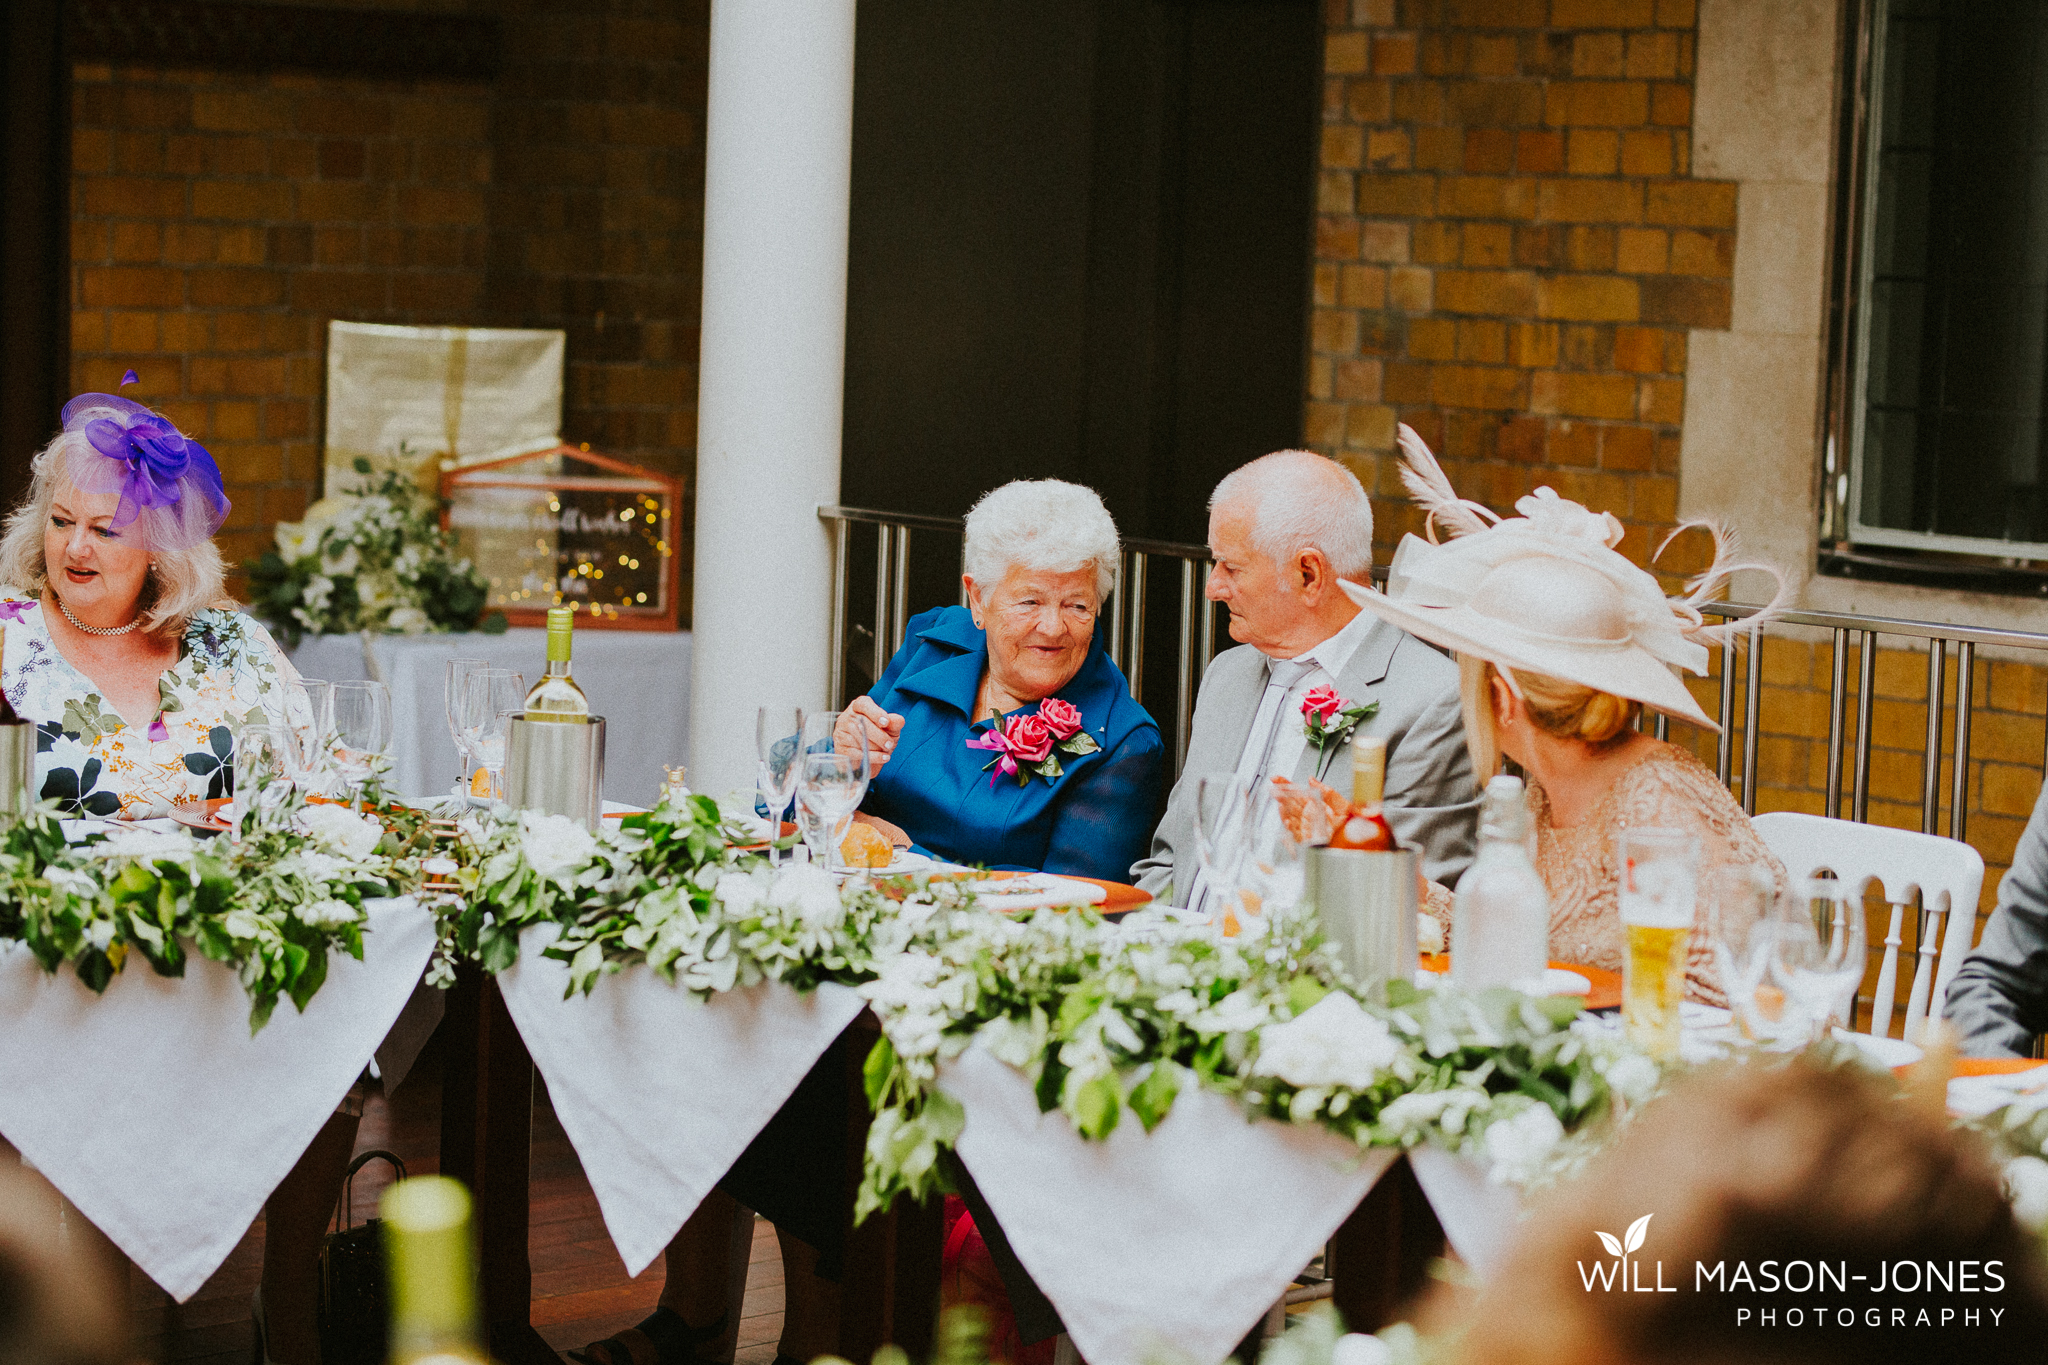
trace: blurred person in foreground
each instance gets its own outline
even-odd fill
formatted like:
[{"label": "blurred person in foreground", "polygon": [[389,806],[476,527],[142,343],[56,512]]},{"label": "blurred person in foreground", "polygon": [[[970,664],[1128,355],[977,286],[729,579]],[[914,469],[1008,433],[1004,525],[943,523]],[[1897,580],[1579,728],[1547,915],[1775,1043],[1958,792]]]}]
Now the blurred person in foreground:
[{"label": "blurred person in foreground", "polygon": [[2044,788],[2016,845],[2010,867],[2000,883],[1997,906],[1985,925],[1979,944],[1968,953],[1948,988],[1943,1013],[1958,1030],[1960,1051],[1969,1057],[2033,1057],[2037,1038],[2048,1031],[2048,786]]},{"label": "blurred person in foreground", "polygon": [[124,1297],[103,1261],[94,1258],[76,1239],[63,1236],[63,1219],[68,1213],[47,1183],[21,1167],[11,1149],[0,1143],[0,1365],[114,1365],[130,1356]]},{"label": "blurred person in foreground", "polygon": [[[1715,560],[1682,600],[1667,599],[1656,577],[1618,552],[1624,529],[1611,513],[1595,513],[1545,487],[1515,504],[1520,517],[1507,519],[1457,496],[1421,438],[1402,425],[1403,478],[1428,515],[1430,535],[1441,524],[1453,538],[1442,544],[1406,536],[1394,559],[1385,593],[1347,581],[1343,590],[1367,613],[1457,655],[1463,702],[1464,740],[1482,785],[1508,757],[1526,773],[1538,868],[1551,898],[1549,957],[1621,971],[1624,957],[1616,834],[1621,828],[1676,828],[1697,836],[1701,885],[1719,867],[1751,865],[1784,889],[1790,881],[1727,788],[1688,751],[1636,728],[1645,706],[1711,731],[1719,728],[1702,710],[1676,671],[1707,672],[1710,645],[1720,644],[1735,626],[1704,626],[1700,609],[1737,569],[1767,567],[1733,563],[1734,536],[1715,527]],[[1708,934],[1696,933],[1689,949],[1687,996],[1721,1004]],[[1449,927],[1444,898],[1431,897],[1430,909]],[[1760,616],[1737,623],[1746,632]]]},{"label": "blurred person in foreground", "polygon": [[[1805,1061],[1728,1068],[1687,1081],[1651,1105],[1579,1176],[1533,1203],[1514,1243],[1474,1299],[1453,1310],[1463,1332],[1452,1357],[1466,1365],[1736,1365],[1750,1362],[2039,1361],[2048,1349],[2048,1284],[2042,1243],[2016,1221],[1991,1158],[1976,1136],[1854,1066],[1827,1071]],[[1973,1291],[1925,1289],[1930,1265],[1954,1282],[1965,1265]],[[1618,1250],[1626,1251],[1629,1281],[1645,1292],[1622,1292]],[[1823,1290],[1806,1288],[1823,1264],[1832,1276]],[[1800,1289],[1770,1291],[1771,1276]]]},{"label": "blurred person in foreground", "polygon": [[1374,522],[1370,502],[1356,475],[1334,460],[1298,449],[1262,456],[1224,477],[1211,496],[1208,544],[1214,560],[1205,595],[1228,608],[1230,635],[1240,646],[1217,655],[1203,674],[1192,720],[1186,761],[1145,859],[1131,868],[1131,879],[1150,893],[1193,908],[1207,899],[1196,851],[1196,803],[1201,778],[1234,775],[1250,782],[1307,783],[1326,776],[1347,785],[1343,772],[1330,772],[1335,747],[1320,750],[1308,735],[1305,710],[1313,693],[1342,709],[1372,707],[1353,733],[1387,740],[1384,813],[1396,837],[1422,846],[1421,868],[1429,880],[1453,887],[1474,854],[1478,794],[1463,738],[1455,665],[1397,627],[1362,614],[1347,591],[1370,579]]}]

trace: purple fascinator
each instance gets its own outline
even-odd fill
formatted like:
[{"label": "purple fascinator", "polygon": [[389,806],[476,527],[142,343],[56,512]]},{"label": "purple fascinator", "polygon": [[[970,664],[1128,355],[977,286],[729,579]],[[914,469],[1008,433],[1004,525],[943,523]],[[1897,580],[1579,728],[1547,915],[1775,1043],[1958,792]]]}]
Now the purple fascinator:
[{"label": "purple fascinator", "polygon": [[188,549],[209,539],[226,519],[230,506],[217,463],[203,447],[181,434],[171,422],[140,404],[108,393],[85,393],[65,404],[61,416],[65,434],[84,438],[65,442],[66,474],[82,493],[120,496],[111,526],[118,531],[136,525],[147,549],[169,551]]}]

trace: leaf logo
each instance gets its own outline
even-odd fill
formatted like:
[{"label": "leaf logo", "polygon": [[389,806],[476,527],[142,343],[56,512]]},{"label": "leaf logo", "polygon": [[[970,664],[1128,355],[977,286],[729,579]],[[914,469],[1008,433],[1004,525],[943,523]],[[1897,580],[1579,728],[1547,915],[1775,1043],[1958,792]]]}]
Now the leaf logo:
[{"label": "leaf logo", "polygon": [[1621,1239],[1617,1239],[1614,1235],[1604,1231],[1595,1230],[1595,1234],[1609,1255],[1624,1257],[1640,1248],[1646,1240],[1648,1223],[1654,1215],[1645,1215],[1629,1225]]}]

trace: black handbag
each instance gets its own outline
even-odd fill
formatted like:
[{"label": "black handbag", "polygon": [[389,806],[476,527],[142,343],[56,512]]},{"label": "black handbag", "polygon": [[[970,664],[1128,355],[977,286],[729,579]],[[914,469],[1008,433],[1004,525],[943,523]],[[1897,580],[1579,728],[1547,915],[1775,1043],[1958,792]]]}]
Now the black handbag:
[{"label": "black handbag", "polygon": [[332,1230],[324,1236],[320,1253],[320,1291],[316,1321],[324,1365],[382,1365],[386,1358],[388,1330],[381,1220],[372,1218],[357,1226],[352,1223],[352,1180],[359,1169],[374,1159],[390,1161],[401,1180],[407,1175],[402,1160],[387,1150],[370,1150],[356,1157],[347,1168]]}]

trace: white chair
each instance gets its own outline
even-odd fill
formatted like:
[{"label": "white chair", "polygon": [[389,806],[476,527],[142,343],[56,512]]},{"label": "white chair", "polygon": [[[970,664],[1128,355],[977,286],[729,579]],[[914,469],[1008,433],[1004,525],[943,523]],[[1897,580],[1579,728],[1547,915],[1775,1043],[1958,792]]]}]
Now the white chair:
[{"label": "white chair", "polygon": [[1754,816],[1754,828],[1795,879],[1825,870],[1853,885],[1859,899],[1872,881],[1878,881],[1891,911],[1881,967],[1872,996],[1871,1035],[1888,1036],[1894,1007],[1903,914],[1918,891],[1922,912],[1918,949],[1902,1033],[1907,1041],[1918,1042],[1930,1013],[1938,1018],[1948,985],[1971,947],[1984,871],[1982,856],[1966,843],[1933,835],[1804,814],[1776,812]]}]

